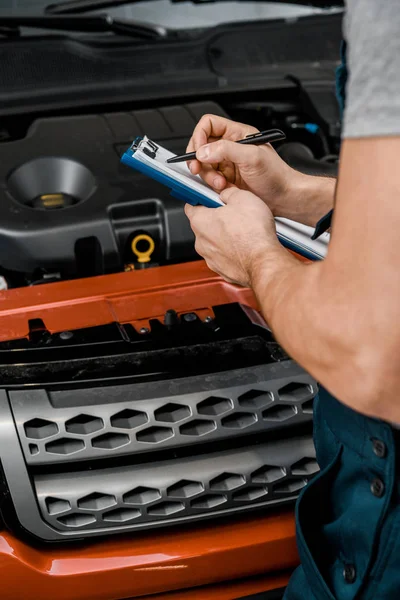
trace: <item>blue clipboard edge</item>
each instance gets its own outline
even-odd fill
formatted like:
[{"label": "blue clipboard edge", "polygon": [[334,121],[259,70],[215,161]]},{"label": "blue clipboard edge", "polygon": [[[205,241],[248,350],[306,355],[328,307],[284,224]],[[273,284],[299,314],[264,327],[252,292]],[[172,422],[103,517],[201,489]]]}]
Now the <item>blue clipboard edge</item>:
[{"label": "blue clipboard edge", "polygon": [[[134,155],[136,150],[137,146],[143,138],[139,136],[135,138],[132,144],[122,156],[120,160],[124,164],[159,182],[169,188],[171,196],[195,206],[200,204],[209,208],[217,208],[221,206],[208,198],[190,189],[168,176],[158,172],[147,165],[135,159]],[[279,239],[283,246],[297,253],[310,260],[321,260],[322,258],[310,252],[284,237],[277,234]]]},{"label": "blue clipboard edge", "polygon": [[169,188],[171,195],[180,200],[195,206],[199,204],[209,208],[218,208],[220,205],[203,195],[191,189],[167,175],[161,173],[147,165],[135,159],[134,155],[138,144],[143,138],[137,137],[129,149],[121,156],[121,162],[132,168],[137,170]]}]

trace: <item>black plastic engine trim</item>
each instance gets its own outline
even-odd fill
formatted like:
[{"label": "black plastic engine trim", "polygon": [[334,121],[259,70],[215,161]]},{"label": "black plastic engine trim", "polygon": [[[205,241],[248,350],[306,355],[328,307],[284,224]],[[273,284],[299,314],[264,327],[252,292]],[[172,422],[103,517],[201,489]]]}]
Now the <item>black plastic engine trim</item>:
[{"label": "black plastic engine trim", "polygon": [[[157,100],[182,96],[183,91],[187,98],[234,91],[264,89],[283,86],[286,75],[291,74],[304,81],[333,81],[333,70],[339,56],[342,14],[332,14],[297,19],[222,25],[206,32],[195,40],[134,44],[128,40],[126,44],[94,40],[84,43],[76,39],[55,36],[1,41],[0,79],[3,84],[0,93],[0,116],[29,112],[119,103]],[[286,87],[293,87],[293,83],[286,81]]]}]

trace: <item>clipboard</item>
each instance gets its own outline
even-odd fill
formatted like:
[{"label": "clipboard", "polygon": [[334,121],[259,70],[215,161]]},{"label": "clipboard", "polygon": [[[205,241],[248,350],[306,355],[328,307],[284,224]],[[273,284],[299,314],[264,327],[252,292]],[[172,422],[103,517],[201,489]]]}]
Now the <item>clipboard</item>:
[{"label": "clipboard", "polygon": [[[168,187],[172,196],[184,202],[195,206],[200,204],[209,208],[216,208],[224,206],[217,193],[202,180],[200,176],[191,174],[186,163],[166,163],[167,159],[176,155],[152,141],[146,136],[136,138],[130,147],[121,157],[121,162],[134,169]],[[277,236],[282,245],[311,260],[322,260],[326,255],[331,234],[324,233],[316,240],[311,239],[315,229],[287,219],[275,218]]]},{"label": "clipboard", "polygon": [[149,177],[170,188],[172,196],[180,200],[195,206],[200,204],[210,208],[217,208],[225,205],[220,199],[218,194],[197,175],[192,175],[188,168],[186,163],[166,164],[167,159],[176,155],[161,146],[155,143],[146,136],[136,138],[130,148],[125,152],[121,158],[121,162]]}]

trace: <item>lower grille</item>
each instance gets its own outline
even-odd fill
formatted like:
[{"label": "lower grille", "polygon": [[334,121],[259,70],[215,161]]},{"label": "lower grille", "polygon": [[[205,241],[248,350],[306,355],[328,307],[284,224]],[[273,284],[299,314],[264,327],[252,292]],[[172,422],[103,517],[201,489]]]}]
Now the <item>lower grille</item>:
[{"label": "lower grille", "polygon": [[[213,323],[202,323],[195,315],[183,320],[178,332],[171,331],[158,322],[152,324],[153,329],[142,338],[133,330],[119,325],[76,332],[73,337],[42,333],[32,339],[0,345],[0,359],[4,363],[3,387],[0,391],[0,456],[10,499],[20,525],[38,538],[49,541],[83,539],[106,534],[137,531],[271,508],[293,501],[318,469],[311,433],[312,406],[317,390],[316,382],[281,351],[268,330],[238,305],[215,308]],[[28,379],[23,385],[24,372]]]},{"label": "lower grille", "polygon": [[181,522],[241,511],[245,508],[277,504],[290,500],[306,485],[308,478],[318,471],[312,442],[309,437],[296,437],[290,440],[260,444],[229,452],[210,453],[205,456],[178,460],[161,461],[156,464],[117,467],[88,472],[52,474],[44,474],[34,477],[34,486],[43,519],[58,532],[80,531],[87,535],[95,531],[99,533],[109,530],[146,528],[161,523]]}]

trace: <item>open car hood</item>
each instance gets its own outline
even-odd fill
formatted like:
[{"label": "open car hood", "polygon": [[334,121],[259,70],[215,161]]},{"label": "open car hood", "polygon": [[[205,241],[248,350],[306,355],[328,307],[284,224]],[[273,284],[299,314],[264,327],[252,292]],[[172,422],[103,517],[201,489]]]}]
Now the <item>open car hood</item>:
[{"label": "open car hood", "polygon": [[[113,8],[127,4],[133,4],[136,2],[151,1],[149,0],[60,0],[60,1],[52,3],[46,7],[45,12],[48,14],[71,14],[82,13],[100,9]],[[344,0],[290,0],[291,4],[324,8],[344,7]],[[191,2],[195,4],[205,4],[227,1],[225,0],[170,0],[173,3]],[[288,0],[258,0],[261,2],[283,3],[288,4]]]}]

